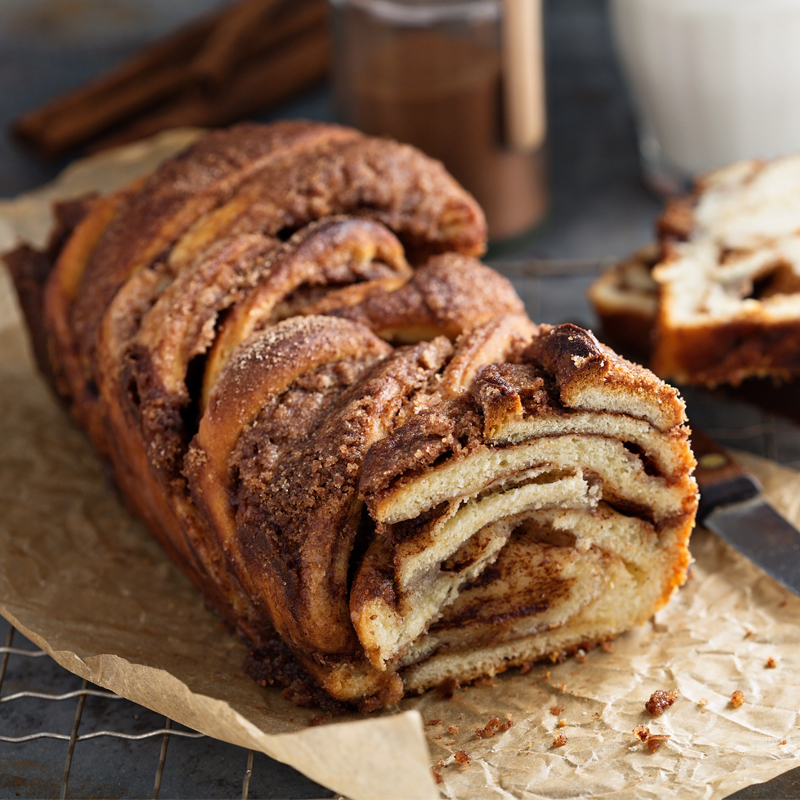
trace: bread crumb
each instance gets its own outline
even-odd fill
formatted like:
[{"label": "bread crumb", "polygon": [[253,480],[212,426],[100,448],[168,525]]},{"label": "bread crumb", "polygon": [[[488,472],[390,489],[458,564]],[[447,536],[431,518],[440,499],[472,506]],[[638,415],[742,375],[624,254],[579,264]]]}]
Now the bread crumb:
[{"label": "bread crumb", "polygon": [[749,629],[745,631],[744,637],[745,639],[750,637],[751,636],[753,632]]},{"label": "bread crumb", "polygon": [[454,760],[459,764],[466,766],[470,764],[473,757],[464,750],[458,750],[454,755]]},{"label": "bread crumb", "polygon": [[442,719],[431,719],[425,724],[428,726],[435,726],[440,725],[444,722],[443,721]]},{"label": "bread crumb", "polygon": [[565,727],[568,724],[566,720],[562,719],[561,718],[558,722],[558,727],[561,728]]},{"label": "bread crumb", "polygon": [[787,744],[787,740],[784,739],[779,742],[779,745],[785,745]]},{"label": "bread crumb", "polygon": [[736,708],[740,707],[744,702],[745,698],[743,692],[740,690],[736,690],[732,693],[730,702],[733,707]]},{"label": "bread crumb", "polygon": [[567,685],[564,681],[564,683],[560,683],[555,686],[555,688],[564,693],[567,689]]},{"label": "bread crumb", "polygon": [[554,705],[550,707],[550,713],[555,716],[560,715],[565,709],[565,707],[560,705]]},{"label": "bread crumb", "polygon": [[435,783],[438,784],[442,783],[443,779],[442,772],[435,768],[431,768],[431,770]]},{"label": "bread crumb", "polygon": [[662,734],[658,735],[650,735],[646,743],[648,748],[651,752],[655,752],[660,746],[664,742],[671,738],[669,734]]},{"label": "bread crumb", "polygon": [[554,737],[552,745],[554,748],[563,746],[568,743],[568,738],[563,734],[559,734]]},{"label": "bread crumb", "polygon": [[633,734],[639,738],[642,743],[646,745],[651,752],[655,752],[663,742],[671,738],[669,734],[651,734],[649,728],[642,726],[638,726],[633,729]]},{"label": "bread crumb", "polygon": [[493,718],[482,728],[477,728],[475,731],[476,738],[480,739],[493,737],[495,734],[495,728],[499,726],[500,722],[499,718]]},{"label": "bread crumb", "polygon": [[671,706],[680,695],[678,691],[656,690],[645,704],[645,708],[652,716],[660,716],[665,710]]},{"label": "bread crumb", "polygon": [[697,704],[702,707],[706,706],[708,704],[708,700],[705,698],[701,698],[698,702]]},{"label": "bread crumb", "polygon": [[323,719],[322,715],[318,714],[310,718],[307,723],[307,727],[313,727],[321,725],[323,723]]},{"label": "bread crumb", "polygon": [[769,657],[766,661],[765,666],[767,668],[773,669],[777,667],[777,662],[774,657]]},{"label": "bread crumb", "polygon": [[600,646],[603,651],[609,654],[615,653],[615,645],[613,641],[605,641],[601,642]]},{"label": "bread crumb", "polygon": [[451,735],[455,735],[459,733],[459,727],[455,725],[452,725],[448,726],[447,730]]}]

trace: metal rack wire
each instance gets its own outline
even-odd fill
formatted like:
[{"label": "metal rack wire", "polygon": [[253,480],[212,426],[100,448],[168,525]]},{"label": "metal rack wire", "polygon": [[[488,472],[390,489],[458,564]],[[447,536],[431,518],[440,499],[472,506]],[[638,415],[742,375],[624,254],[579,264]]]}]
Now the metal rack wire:
[{"label": "metal rack wire", "polygon": [[[70,781],[77,753],[93,740],[141,743],[161,739],[158,752],[129,750],[125,757],[138,763],[136,786],[126,785],[127,796],[164,798],[164,776],[176,741],[191,742],[201,749],[198,757],[216,766],[224,762],[230,779],[224,788],[214,783],[203,796],[222,797],[240,797],[332,797],[332,793],[262,754],[218,742],[136,705],[113,693],[88,684],[59,667],[42,651],[33,647],[13,626],[8,625],[4,646],[0,646],[0,794],[12,784],[4,782],[3,773],[15,764],[13,749],[40,740],[67,742],[57,797],[82,796],[72,791]],[[740,448],[800,470],[800,427],[758,409],[689,390],[687,394],[691,419],[696,419],[706,432],[726,446]],[[592,314],[584,298],[587,285],[605,264],[598,261],[535,262],[494,264],[507,274],[523,298],[532,317],[541,322],[572,321],[591,326]],[[44,775],[44,767],[37,772],[28,765],[19,778],[17,797],[56,796],[52,783],[47,791],[30,782]],[[53,708],[75,701],[74,714],[64,721],[65,731],[55,730]],[[199,796],[200,778],[181,782],[183,794],[172,792],[172,796]],[[41,703],[32,713],[16,712],[27,700]],[[126,705],[135,710],[136,724],[121,709]],[[100,705],[87,716],[86,704],[90,700]],[[57,756],[51,753],[46,759],[51,773]],[[149,759],[149,779],[145,778],[143,765]],[[94,796],[103,792],[93,788],[83,792]],[[42,675],[37,677],[35,664],[42,664]],[[0,618],[0,642],[6,622]],[[17,683],[10,692],[3,694],[9,683]],[[67,680],[67,691],[56,691]],[[31,688],[43,683],[46,691]],[[114,729],[104,726],[109,717]],[[21,665],[18,670],[9,669],[14,663]],[[21,730],[9,730],[13,722]],[[12,681],[7,680],[13,671],[17,673]]]},{"label": "metal rack wire", "polygon": [[[177,793],[174,785],[169,796],[186,797],[294,797],[319,798],[333,796],[329,791],[283,765],[259,753],[219,742],[179,725],[169,718],[154,714],[116,694],[81,680],[56,664],[45,652],[35,647],[12,626],[0,618],[0,629],[7,627],[0,653],[0,797],[68,797],[101,796],[160,797],[171,744],[176,739],[201,743],[203,748],[195,757],[225,765],[228,779],[225,792],[219,790],[220,780],[205,782],[190,777],[191,762],[184,757],[176,772],[183,772]],[[126,786],[119,783],[110,791],[108,781],[101,780],[94,786],[79,786],[73,791],[70,782],[78,746],[94,740],[140,743],[161,739],[158,752],[127,749],[125,759],[137,763],[135,781]],[[14,751],[36,741],[65,743],[60,778],[57,774],[56,754],[50,751],[46,761],[35,768],[36,760]],[[74,703],[70,730],[59,731],[53,723],[53,707]],[[6,692],[12,672],[14,683],[34,687],[42,685],[55,690],[41,691],[33,687]],[[78,683],[80,688],[57,692],[63,682]],[[139,723],[135,732],[123,730],[130,726],[131,710]],[[90,698],[98,704],[92,714],[86,715],[86,703]],[[37,709],[25,712],[21,708],[28,701],[38,701]],[[110,729],[102,724],[109,716],[119,729]],[[124,772],[124,762],[105,769]],[[24,732],[11,730],[24,724]],[[145,775],[149,761],[149,786]],[[96,762],[92,769],[96,774],[99,768]],[[255,765],[258,781],[253,781]]]},{"label": "metal rack wire", "polygon": [[[20,736],[8,736],[0,733],[0,743],[19,744],[39,739],[68,741],[68,746],[59,796],[62,800],[68,796],[70,774],[76,745],[81,742],[102,737],[107,737],[131,741],[139,741],[161,736],[162,740],[154,777],[152,798],[159,797],[170,737],[183,737],[193,739],[204,738],[203,734],[188,730],[174,729],[172,719],[166,718],[164,727],[136,734],[110,730],[95,730],[81,734],[80,729],[86,697],[102,698],[108,703],[125,700],[118,695],[105,690],[94,688],[84,679],[80,689],[58,694],[50,692],[20,691],[4,695],[2,691],[10,657],[29,659],[49,658],[43,650],[13,647],[17,630],[9,624],[5,644],[0,649],[0,711],[7,704],[27,698],[33,698],[57,703],[77,699],[72,730],[67,734],[46,730],[40,730]],[[249,787],[252,774],[254,751],[250,750],[247,757],[247,764],[242,781],[242,798],[246,800],[249,796]]]}]

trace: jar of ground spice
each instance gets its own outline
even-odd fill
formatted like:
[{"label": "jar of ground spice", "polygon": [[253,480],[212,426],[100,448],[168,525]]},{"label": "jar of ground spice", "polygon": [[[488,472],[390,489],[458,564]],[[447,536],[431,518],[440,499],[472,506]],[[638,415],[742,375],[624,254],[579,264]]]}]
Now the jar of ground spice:
[{"label": "jar of ground spice", "polygon": [[414,0],[331,0],[334,41],[334,96],[339,119],[372,135],[385,135],[414,145],[443,162],[452,174],[475,196],[487,215],[490,239],[496,243],[526,234],[541,222],[547,210],[544,93],[540,0],[440,0],[431,3]]}]

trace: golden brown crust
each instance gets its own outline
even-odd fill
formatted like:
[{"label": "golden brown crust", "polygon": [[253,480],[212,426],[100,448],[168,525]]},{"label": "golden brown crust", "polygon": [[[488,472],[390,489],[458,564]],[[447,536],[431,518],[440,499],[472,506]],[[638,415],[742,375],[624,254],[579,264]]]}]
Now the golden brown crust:
[{"label": "golden brown crust", "polygon": [[56,391],[66,402],[77,422],[85,428],[93,443],[101,453],[107,452],[105,433],[97,415],[90,414],[83,401],[86,390],[84,376],[79,357],[79,347],[71,321],[71,313],[91,255],[106,230],[120,210],[124,202],[124,193],[118,193],[94,200],[88,213],[65,244],[55,264],[52,276],[44,291],[43,317],[48,336],[48,346],[55,373]]},{"label": "golden brown crust", "polygon": [[569,323],[555,327],[543,326],[524,357],[540,363],[553,374],[563,403],[570,408],[590,410],[597,401],[598,392],[606,403],[610,392],[616,395],[628,414],[645,418],[663,432],[685,422],[685,405],[674,388],[666,384],[645,368],[622,358],[608,348],[601,345],[591,333]]},{"label": "golden brown crust", "polygon": [[[465,331],[482,325],[500,314],[524,314],[524,307],[509,281],[502,276],[471,258],[453,252],[431,258],[404,286],[392,292],[375,293],[361,302],[325,312],[365,324],[382,338],[397,344],[405,344],[442,335],[454,340]],[[493,299],[490,304],[485,302],[487,297]]]},{"label": "golden brown crust", "polygon": [[737,386],[746,378],[772,378],[778,381],[787,381],[800,375],[800,326],[796,320],[766,323],[762,315],[742,313],[736,320],[723,324],[712,321],[686,329],[678,328],[671,330],[668,335],[661,335],[652,358],[652,367],[658,374],[669,376],[680,383],[699,384],[712,387],[722,384]]},{"label": "golden brown crust", "polygon": [[[243,498],[237,522],[245,558],[251,575],[264,563],[264,553],[269,554],[267,576],[277,628],[302,652],[329,654],[351,653],[358,646],[350,625],[347,594],[350,557],[361,520],[357,489],[363,459],[371,445],[393,428],[397,414],[415,392],[441,366],[442,356],[450,350],[442,340],[397,351],[353,386],[308,439],[279,464],[271,479],[258,487],[259,491]],[[296,488],[302,480],[307,490],[298,495]]]},{"label": "golden brown crust", "polygon": [[109,436],[109,454],[124,495],[196,582],[221,586],[223,598],[215,604],[232,624],[242,627],[242,610],[247,608],[241,588],[227,578],[214,547],[198,523],[187,499],[188,489],[181,473],[183,457],[193,432],[190,391],[186,384],[191,358],[202,355],[213,340],[214,320],[240,295],[243,287],[253,283],[266,255],[279,244],[265,237],[249,236],[220,243],[187,268],[170,284],[167,268],[137,272],[118,292],[103,320],[98,343],[98,379],[103,416]]},{"label": "golden brown crust", "polygon": [[301,290],[322,290],[390,276],[408,276],[411,272],[399,241],[385,226],[370,220],[338,216],[323,219],[308,225],[293,236],[270,260],[264,270],[262,280],[233,308],[223,324],[209,355],[203,386],[203,408],[207,402],[219,374],[237,346],[255,332],[299,311],[307,301]]}]

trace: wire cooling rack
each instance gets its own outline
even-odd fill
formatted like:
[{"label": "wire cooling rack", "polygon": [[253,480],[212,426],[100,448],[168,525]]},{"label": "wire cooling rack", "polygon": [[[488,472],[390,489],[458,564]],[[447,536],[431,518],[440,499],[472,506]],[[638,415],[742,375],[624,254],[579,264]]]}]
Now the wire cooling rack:
[{"label": "wire cooling rack", "polygon": [[[70,674],[0,617],[0,721],[0,797],[41,798],[45,797],[220,798],[312,798],[333,797],[332,793],[289,768],[258,753],[211,739]],[[758,408],[685,390],[690,418],[717,441],[800,469],[800,427]],[[585,299],[588,285],[606,264],[600,261],[549,261],[495,263],[513,282],[534,320],[553,323],[569,321],[591,328],[594,317]],[[745,789],[739,796],[762,797]]]},{"label": "wire cooling rack", "polygon": [[286,766],[255,752],[213,740],[69,673],[4,620],[0,623],[0,714],[0,797],[42,798],[95,797],[324,798],[333,794]]}]

